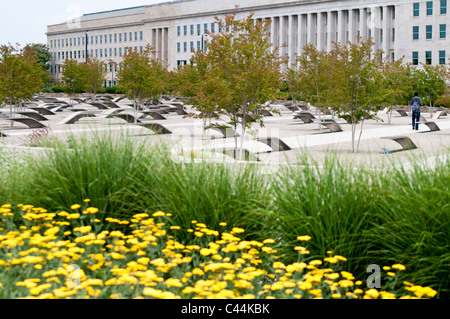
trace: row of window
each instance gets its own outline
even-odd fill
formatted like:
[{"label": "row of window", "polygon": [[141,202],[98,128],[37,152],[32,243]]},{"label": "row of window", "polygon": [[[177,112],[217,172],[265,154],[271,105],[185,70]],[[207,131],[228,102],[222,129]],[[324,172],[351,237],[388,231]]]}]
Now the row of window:
[{"label": "row of window", "polygon": [[[439,26],[439,39],[446,39],[447,24],[442,24],[440,25]],[[425,37],[428,41],[429,40],[433,39],[433,26],[431,25],[426,25],[425,29],[426,29]],[[413,40],[419,40],[420,29],[419,26],[413,26]]]},{"label": "row of window", "polygon": [[144,41],[143,31],[139,32],[117,33],[115,34],[80,37],[61,39],[50,40],[50,48],[68,47],[85,45],[85,43],[95,45],[106,43],[116,43],[138,41]]},{"label": "row of window", "polygon": [[[191,35],[196,35],[200,36],[202,33],[202,29],[204,34],[207,34],[210,30],[211,34],[216,32],[216,26],[215,22],[210,24],[206,23],[204,24],[203,25],[203,30],[201,24],[193,25],[187,26],[189,25],[184,25],[183,28],[183,34],[184,36]],[[177,36],[181,36],[182,34],[182,27],[178,25],[177,30]],[[221,32],[223,28],[219,27],[219,32]],[[189,32],[188,30],[189,27]]]},{"label": "row of window", "polygon": [[[439,64],[442,65],[446,64],[446,51],[444,50],[440,51],[439,52]],[[415,51],[413,52],[412,53],[412,61],[413,65],[419,65],[419,52]],[[425,54],[425,63],[431,65],[432,63],[432,51],[426,51]]]},{"label": "row of window", "polygon": [[[108,57],[115,57],[122,56],[127,53],[127,48],[123,48],[119,48],[99,49],[91,49],[89,53],[91,57],[99,58]],[[71,59],[77,59],[85,58],[85,50],[80,50],[76,51],[56,52],[51,53],[53,61]],[[143,46],[139,46],[139,51],[142,55],[143,50]],[[134,47],[134,51],[138,53],[138,47]]]},{"label": "row of window", "polygon": [[[189,52],[193,52],[196,50],[198,51],[203,50],[207,50],[207,42],[205,41],[202,48],[202,43],[201,41],[197,41],[196,44],[196,48],[194,41],[191,41],[189,44],[190,44],[189,48]],[[177,46],[177,52],[180,53],[183,51],[184,52],[188,52],[188,46],[188,42],[183,42],[183,48],[181,47],[182,43],[178,41]]]},{"label": "row of window", "polygon": [[[440,0],[439,7],[439,12],[442,16],[443,15],[447,14],[447,0]],[[431,16],[433,15],[434,5],[434,1],[427,1],[426,4],[426,14],[427,16]],[[413,16],[416,17],[420,16],[420,4],[420,2],[413,3]]]}]

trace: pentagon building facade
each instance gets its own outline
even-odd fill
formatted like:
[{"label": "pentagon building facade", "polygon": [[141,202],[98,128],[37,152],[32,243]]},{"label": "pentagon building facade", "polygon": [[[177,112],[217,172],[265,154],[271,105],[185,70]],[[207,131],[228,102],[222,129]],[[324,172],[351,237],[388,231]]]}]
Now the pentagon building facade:
[{"label": "pentagon building facade", "polygon": [[404,56],[406,61],[416,65],[425,64],[445,64],[450,56],[450,41],[448,35],[450,22],[448,5],[450,1],[444,0],[425,1],[411,0],[290,0],[182,0],[124,9],[87,14],[75,19],[60,24],[48,26],[47,38],[51,56],[51,70],[54,81],[61,80],[61,66],[67,58],[85,61],[88,55],[104,61],[108,71],[105,81],[105,86],[115,85],[118,66],[127,49],[142,51],[148,44],[155,48],[157,57],[165,61],[171,69],[188,63],[194,50],[207,50],[207,43],[209,35],[221,31],[215,20],[233,12],[237,12],[237,17],[241,18],[253,13],[255,20],[271,19],[270,34],[272,43],[276,46],[285,44],[280,53],[289,57],[292,64],[306,43],[312,43],[321,50],[329,51],[334,41],[342,43],[356,42],[358,37],[373,38],[376,50],[381,48],[388,59],[394,60]]}]

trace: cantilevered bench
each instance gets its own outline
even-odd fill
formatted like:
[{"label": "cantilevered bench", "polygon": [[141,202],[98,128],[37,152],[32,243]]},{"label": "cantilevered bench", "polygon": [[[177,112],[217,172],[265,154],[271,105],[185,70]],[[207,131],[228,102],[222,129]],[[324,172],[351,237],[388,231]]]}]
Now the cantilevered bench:
[{"label": "cantilevered bench", "polygon": [[315,118],[311,113],[311,115],[299,113],[294,116],[294,119],[298,119],[303,121],[303,122],[308,124],[309,123],[313,123],[315,122]]},{"label": "cantilevered bench", "polygon": [[32,118],[8,118],[5,120],[10,120],[12,121],[19,122],[33,129],[40,128],[46,128],[46,125],[43,124],[36,120]]},{"label": "cantilevered bench", "polygon": [[172,134],[172,132],[162,125],[157,123],[142,123],[143,122],[135,124],[138,125],[147,129],[151,130],[157,134],[157,135]]},{"label": "cantilevered bench", "polygon": [[218,131],[223,134],[224,138],[234,137],[239,135],[235,130],[230,127],[222,126],[214,126],[210,128],[210,129]]},{"label": "cantilevered bench", "polygon": [[438,111],[433,115],[432,119],[438,119],[442,117],[447,116],[447,111]]},{"label": "cantilevered bench", "polygon": [[105,110],[109,109],[106,105],[102,103],[92,102],[93,103],[88,103],[88,104],[93,106],[96,107],[101,110]]},{"label": "cantilevered bench", "polygon": [[48,109],[43,107],[30,107],[30,109],[35,111],[41,114],[42,115],[55,115],[55,113]]},{"label": "cantilevered bench", "polygon": [[17,112],[17,114],[23,115],[34,119],[38,121],[48,121],[48,118],[45,117],[37,112]]},{"label": "cantilevered bench", "polygon": [[89,117],[96,117],[96,115],[91,112],[77,112],[69,116],[61,122],[58,124],[74,124],[79,120],[82,118]]},{"label": "cantilevered bench", "polygon": [[399,116],[404,117],[408,116],[407,112],[403,110],[399,109],[398,109],[394,111],[396,111],[401,115]]},{"label": "cantilevered bench", "polygon": [[179,115],[187,115],[189,114],[185,111],[184,110],[184,109],[178,107],[174,107],[176,108],[173,108],[175,113],[177,113]]},{"label": "cantilevered bench", "polygon": [[163,116],[163,115],[156,111],[141,111],[141,113],[145,114],[152,117],[153,119],[158,120],[167,120],[167,118]]},{"label": "cantilevered bench", "polygon": [[142,118],[146,115],[142,114],[135,116],[131,114],[125,113],[116,113],[118,114],[113,114],[112,117],[116,117],[124,120],[129,123],[133,124],[136,123],[140,123]]},{"label": "cantilevered bench", "polygon": [[423,124],[429,127],[430,131],[432,132],[436,131],[440,131],[440,129],[436,123],[431,121],[422,121],[424,122],[419,122],[415,124]]},{"label": "cantilevered bench", "polygon": [[105,105],[110,108],[120,108],[120,106],[115,103],[111,101],[103,101],[102,104]]},{"label": "cantilevered bench", "polygon": [[398,151],[408,150],[417,149],[417,147],[409,137],[405,136],[392,136],[390,137],[383,137],[380,139],[389,139],[394,141],[398,143],[402,146],[402,149]]},{"label": "cantilevered bench", "polygon": [[333,123],[331,120],[327,120],[322,122],[317,122],[321,125],[324,126],[330,130],[332,132],[341,132],[343,131],[339,124],[333,121]]},{"label": "cantilevered bench", "polygon": [[301,112],[294,114],[294,119],[300,119],[302,120],[307,117],[312,120],[315,120],[316,118],[313,114],[309,112],[301,111]]},{"label": "cantilevered bench", "polygon": [[262,138],[258,138],[258,141],[262,143],[266,144],[271,147],[272,147],[275,152],[280,152],[287,151],[291,150],[291,148],[281,140],[277,137],[266,137]]}]

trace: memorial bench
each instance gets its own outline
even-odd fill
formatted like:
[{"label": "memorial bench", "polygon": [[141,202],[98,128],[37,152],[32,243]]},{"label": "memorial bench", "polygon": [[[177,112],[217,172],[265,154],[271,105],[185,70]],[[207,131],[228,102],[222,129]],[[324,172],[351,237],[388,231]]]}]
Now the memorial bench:
[{"label": "memorial bench", "polygon": [[392,136],[388,137],[383,137],[380,139],[392,140],[396,142],[402,146],[402,149],[400,150],[395,151],[391,151],[391,153],[400,151],[417,149],[417,147],[409,137],[405,136]]}]

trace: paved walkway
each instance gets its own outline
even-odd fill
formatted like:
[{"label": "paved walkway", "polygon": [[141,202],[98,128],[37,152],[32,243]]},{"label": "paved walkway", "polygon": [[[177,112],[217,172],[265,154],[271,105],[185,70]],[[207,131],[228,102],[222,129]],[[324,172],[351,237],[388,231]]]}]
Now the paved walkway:
[{"label": "paved walkway", "polygon": [[[286,108],[281,108],[281,116],[266,117],[263,129],[255,125],[247,132],[244,148],[257,155],[261,162],[274,163],[299,163],[301,155],[307,153],[317,160],[322,160],[331,152],[345,159],[368,165],[376,166],[382,163],[388,163],[395,159],[405,163],[411,162],[411,158],[419,156],[432,159],[444,154],[450,154],[450,115],[434,120],[441,130],[433,133],[427,126],[421,124],[419,131],[412,131],[410,117],[402,117],[394,113],[391,124],[387,124],[387,114],[378,114],[384,122],[369,120],[365,122],[358,153],[352,153],[352,137],[351,126],[340,119],[335,119],[341,126],[344,132],[329,133],[317,123],[305,124],[293,118],[293,113]],[[164,143],[175,149],[217,149],[234,147],[234,138],[224,138],[220,131],[208,130],[206,133],[203,129],[203,120],[188,118],[172,113],[164,115],[168,120],[160,120],[144,119],[150,123],[158,123],[173,132],[173,134],[156,136],[151,130],[126,122],[118,118],[106,118],[106,112],[84,103],[74,106],[95,113],[96,117],[81,118],[74,124],[61,124],[75,113],[67,110],[46,117],[50,120],[42,122],[51,129],[49,134],[60,139],[79,136],[94,136],[94,134],[113,133],[120,137],[127,136],[134,140],[152,145],[160,143]],[[0,118],[0,131],[9,137],[0,138],[0,144],[6,150],[37,151],[37,149],[27,149],[26,144],[32,130],[16,122],[11,129],[10,122]],[[393,141],[382,138],[387,136],[408,136],[419,147],[415,150],[405,151],[389,154],[381,154],[381,149],[396,150],[401,149],[400,145]],[[273,148],[256,140],[263,137],[276,137],[293,149],[285,152],[271,152]],[[121,107],[130,108],[130,101],[125,99],[118,103]],[[423,116],[430,121],[431,115],[424,113]],[[8,109],[3,109],[3,114],[8,115]],[[355,137],[359,139],[359,126]]]}]

